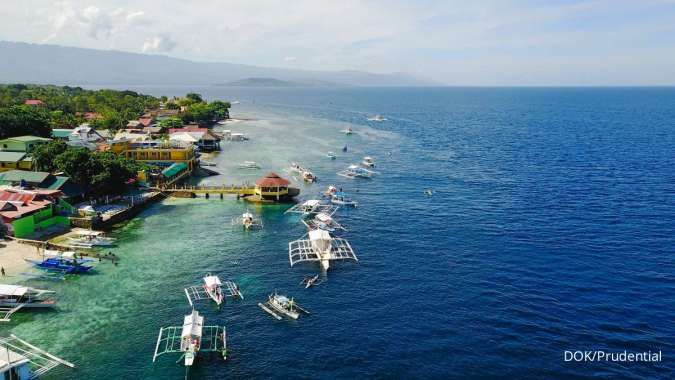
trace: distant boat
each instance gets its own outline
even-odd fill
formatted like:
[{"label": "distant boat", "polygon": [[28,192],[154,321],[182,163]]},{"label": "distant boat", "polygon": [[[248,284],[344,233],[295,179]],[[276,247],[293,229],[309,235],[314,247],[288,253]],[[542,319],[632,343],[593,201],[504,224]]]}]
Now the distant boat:
[{"label": "distant boat", "polygon": [[348,149],[346,145],[342,148],[343,153],[344,152],[347,152]]},{"label": "distant boat", "polygon": [[331,160],[335,160],[337,157],[334,152],[331,151],[326,154],[326,157],[330,158]]},{"label": "distant boat", "polygon": [[337,173],[339,175],[348,178],[372,178],[375,174],[375,172],[356,165],[351,165],[346,169]]},{"label": "distant boat", "polygon": [[371,121],[380,122],[388,120],[381,115],[377,114],[373,116],[367,118],[367,120]]},{"label": "distant boat", "polygon": [[340,192],[335,192],[331,197],[331,203],[339,205],[344,206],[356,207],[358,204],[357,202],[352,200],[346,193],[339,191]]},{"label": "distant boat", "polygon": [[369,156],[365,156],[362,161],[361,164],[362,166],[367,167],[374,167],[375,165],[373,158]]},{"label": "distant boat", "polygon": [[241,169],[259,169],[261,168],[259,164],[258,164],[254,161],[245,161],[241,163],[240,163],[238,167]]},{"label": "distant boat", "polygon": [[309,312],[296,303],[293,298],[289,298],[283,295],[280,295],[275,292],[274,294],[269,294],[267,302],[258,304],[262,309],[280,321],[282,315],[292,319],[297,320],[301,313],[309,314]]},{"label": "distant boat", "polygon": [[351,127],[349,127],[341,131],[345,134],[348,135],[354,134],[353,133],[353,131]]}]

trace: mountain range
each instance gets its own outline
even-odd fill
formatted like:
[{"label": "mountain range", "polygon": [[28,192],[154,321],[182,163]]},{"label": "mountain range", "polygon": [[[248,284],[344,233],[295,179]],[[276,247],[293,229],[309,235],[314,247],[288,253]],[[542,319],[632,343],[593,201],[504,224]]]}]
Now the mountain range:
[{"label": "mountain range", "polygon": [[349,70],[335,71],[303,70],[254,66],[228,63],[198,62],[161,55],[152,55],[109,50],[101,50],[59,46],[0,41],[0,83],[29,83],[83,85],[245,85],[258,86],[268,84],[275,86],[327,86],[430,86],[438,84],[404,73],[395,73],[383,74]]}]

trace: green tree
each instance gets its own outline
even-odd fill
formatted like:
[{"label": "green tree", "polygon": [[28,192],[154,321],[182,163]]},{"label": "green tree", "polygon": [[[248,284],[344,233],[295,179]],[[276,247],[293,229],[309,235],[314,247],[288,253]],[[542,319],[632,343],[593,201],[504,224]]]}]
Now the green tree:
[{"label": "green tree", "polygon": [[229,118],[229,109],[232,105],[228,102],[221,101],[219,100],[215,100],[208,104],[214,117],[218,119],[225,119]]},{"label": "green tree", "polygon": [[63,172],[75,182],[80,184],[86,187],[90,183],[91,165],[91,152],[85,148],[70,148],[54,158],[54,165],[56,169]]},{"label": "green tree", "polygon": [[201,95],[196,93],[189,93],[187,94],[186,94],[185,98],[189,100],[193,103],[203,103],[204,101]]},{"label": "green tree", "polygon": [[50,118],[49,112],[41,107],[25,106],[12,106],[5,108],[0,108],[0,138],[5,138],[26,135],[33,135],[43,137],[48,137],[51,135]]},{"label": "green tree", "polygon": [[160,127],[168,129],[173,128],[180,128],[183,126],[183,122],[180,118],[176,117],[170,117],[159,121],[159,123],[158,123]]},{"label": "green tree", "polygon": [[32,150],[31,155],[35,164],[37,169],[43,171],[52,172],[56,170],[55,161],[56,157],[65,152],[68,148],[67,144],[60,140],[53,140],[48,143],[38,145]]}]

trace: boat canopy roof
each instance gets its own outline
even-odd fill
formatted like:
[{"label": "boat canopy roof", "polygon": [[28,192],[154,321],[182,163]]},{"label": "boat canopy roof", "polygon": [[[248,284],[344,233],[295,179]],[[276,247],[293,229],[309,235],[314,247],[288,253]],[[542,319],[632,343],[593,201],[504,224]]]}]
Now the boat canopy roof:
[{"label": "boat canopy roof", "polygon": [[8,349],[4,346],[0,346],[0,371],[3,371],[9,368],[13,368],[25,363],[29,363],[29,359],[22,355],[18,353]]},{"label": "boat canopy roof", "polygon": [[325,240],[330,240],[331,238],[329,232],[321,229],[317,229],[309,231],[309,235],[310,241]]},{"label": "boat canopy roof", "polygon": [[314,207],[319,205],[321,201],[313,199],[312,200],[308,200],[303,203],[306,206]]},{"label": "boat canopy roof", "polygon": [[3,284],[0,284],[0,295],[9,296],[22,296],[26,294],[28,292],[29,288],[23,286]]},{"label": "boat canopy roof", "polygon": [[94,237],[103,235],[104,234],[102,231],[84,230],[76,230],[78,231],[74,231],[79,235],[84,236],[94,236]]},{"label": "boat canopy roof", "polygon": [[206,276],[208,277],[204,277],[204,281],[207,287],[212,287],[218,285],[218,286],[222,284],[220,280],[217,276]]},{"label": "boat canopy roof", "polygon": [[185,316],[181,336],[183,338],[194,336],[200,337],[202,336],[203,318],[196,310],[193,310],[191,314]]},{"label": "boat canopy roof", "polygon": [[332,221],[332,217],[325,213],[318,213],[315,217],[316,220],[326,223]]}]

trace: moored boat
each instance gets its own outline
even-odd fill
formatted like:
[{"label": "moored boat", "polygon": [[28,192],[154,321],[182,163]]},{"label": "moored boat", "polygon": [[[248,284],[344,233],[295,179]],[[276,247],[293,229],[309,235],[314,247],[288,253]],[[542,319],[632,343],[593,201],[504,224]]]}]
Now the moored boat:
[{"label": "moored boat", "polygon": [[358,203],[350,198],[345,192],[339,191],[331,195],[331,203],[338,205],[346,206],[355,207],[359,204]]},{"label": "moored boat", "polygon": [[298,319],[301,313],[310,314],[307,310],[298,305],[293,298],[288,298],[287,296],[278,294],[276,292],[269,295],[267,302],[258,304],[262,309],[278,319],[282,316],[296,320]]},{"label": "moored boat", "polygon": [[23,308],[51,308],[55,306],[56,301],[53,297],[45,296],[56,292],[50,290],[46,290],[17,285],[4,284],[0,284],[0,307],[15,307],[20,306]]},{"label": "moored boat", "polygon": [[245,161],[241,163],[237,166],[241,169],[259,169],[261,168],[259,164],[258,164],[254,161]]},{"label": "moored boat", "polygon": [[337,173],[339,175],[348,178],[372,178],[375,174],[375,172],[364,168],[357,165],[351,165],[346,169]]},{"label": "moored boat", "polygon": [[362,161],[361,164],[362,166],[367,167],[375,167],[374,159],[373,158],[369,156],[365,156]]}]

